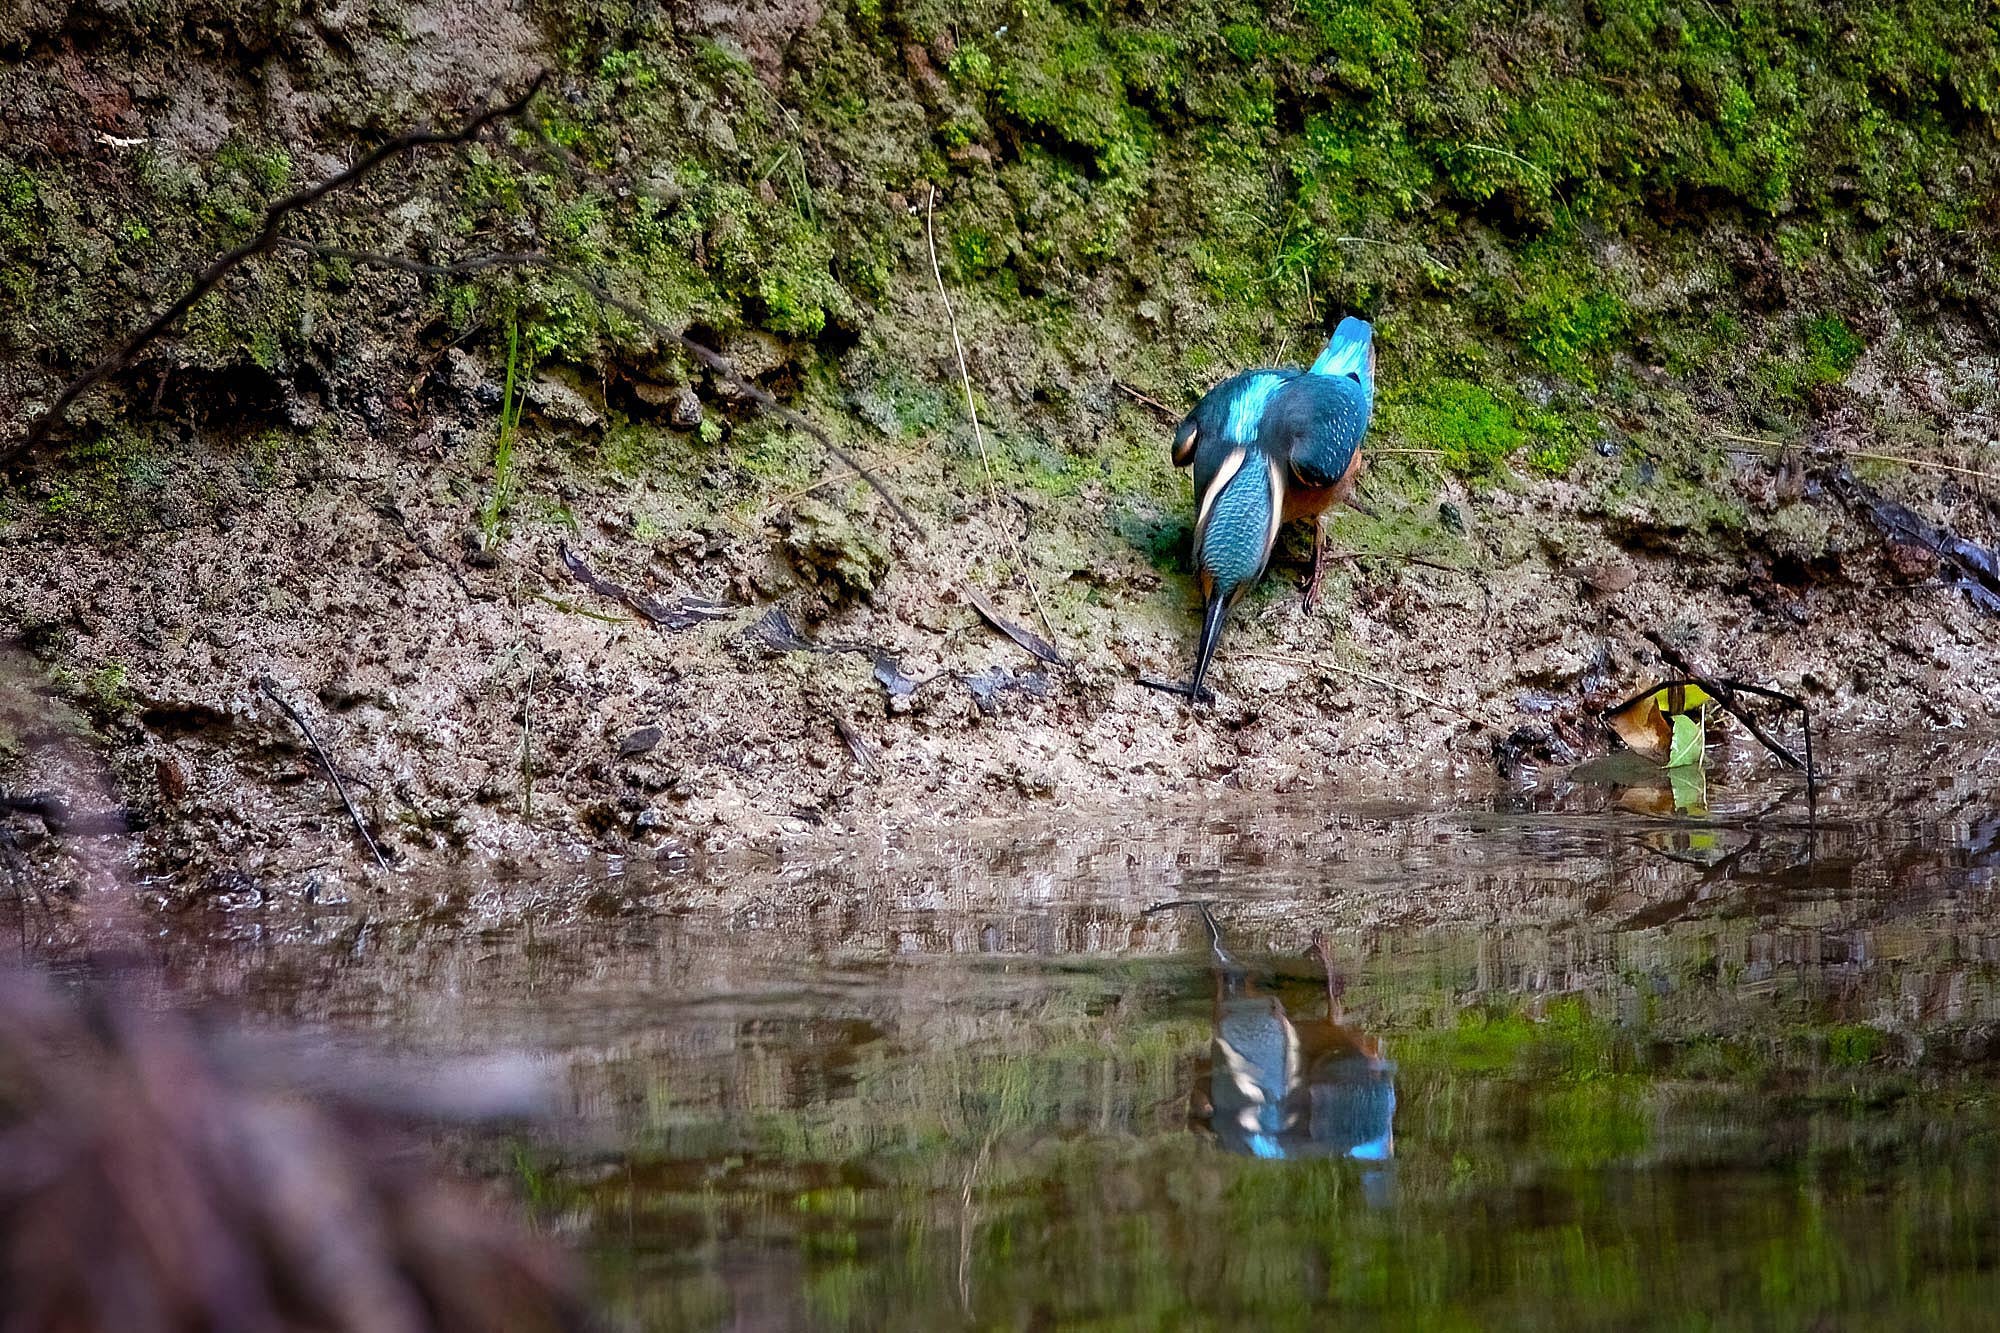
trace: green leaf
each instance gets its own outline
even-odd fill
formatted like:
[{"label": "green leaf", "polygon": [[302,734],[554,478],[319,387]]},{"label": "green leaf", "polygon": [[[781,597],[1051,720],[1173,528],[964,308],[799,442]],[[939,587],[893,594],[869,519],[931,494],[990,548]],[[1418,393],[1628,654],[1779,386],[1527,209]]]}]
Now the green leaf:
[{"label": "green leaf", "polygon": [[[1706,817],[1708,813],[1708,798],[1705,775],[1701,768],[1694,766],[1685,766],[1667,770],[1675,810],[1680,814],[1697,818]],[[1706,854],[1719,849],[1714,834],[1691,834],[1687,840],[1689,850]]]},{"label": "green leaf", "polygon": [[1672,769],[1687,766],[1700,768],[1704,759],[1704,728],[1701,720],[1687,714],[1677,714],[1672,717],[1672,739],[1667,766]]}]

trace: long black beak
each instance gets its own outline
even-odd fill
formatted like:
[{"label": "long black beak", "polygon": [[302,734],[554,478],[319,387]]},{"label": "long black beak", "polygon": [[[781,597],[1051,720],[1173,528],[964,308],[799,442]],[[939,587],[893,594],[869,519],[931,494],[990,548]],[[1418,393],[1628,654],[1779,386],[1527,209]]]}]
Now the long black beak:
[{"label": "long black beak", "polygon": [[1228,608],[1228,597],[1218,588],[1207,600],[1196,662],[1189,688],[1190,698],[1198,703],[1203,697],[1203,683],[1215,653]]}]

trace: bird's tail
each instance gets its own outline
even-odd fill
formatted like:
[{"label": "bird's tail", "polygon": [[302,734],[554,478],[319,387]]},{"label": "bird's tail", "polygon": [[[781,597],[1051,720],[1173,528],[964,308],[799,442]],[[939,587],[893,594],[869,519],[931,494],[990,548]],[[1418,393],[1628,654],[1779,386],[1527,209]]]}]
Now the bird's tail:
[{"label": "bird's tail", "polygon": [[1189,698],[1198,704],[1202,699],[1204,679],[1214,657],[1228,608],[1229,599],[1224,591],[1218,587],[1207,601],[1194,669],[1189,689]]},{"label": "bird's tail", "polygon": [[1350,316],[1342,320],[1326,347],[1311,367],[1311,373],[1322,375],[1357,375],[1365,379],[1372,378],[1372,326],[1366,321]]}]

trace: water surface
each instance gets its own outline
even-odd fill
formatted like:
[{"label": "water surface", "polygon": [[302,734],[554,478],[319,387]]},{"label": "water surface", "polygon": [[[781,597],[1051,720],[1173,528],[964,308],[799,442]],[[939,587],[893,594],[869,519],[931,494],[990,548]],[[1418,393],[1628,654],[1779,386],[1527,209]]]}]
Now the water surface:
[{"label": "water surface", "polygon": [[[2000,1289],[2000,991],[2000,810],[1984,752],[1942,749],[1841,756],[1811,809],[1796,778],[1752,768],[1712,779],[1704,813],[1598,786],[1096,815],[687,868],[592,866],[559,883],[440,885],[420,911],[358,902],[298,919],[235,914],[178,922],[160,940],[175,986],[336,1034],[367,1032],[416,1051],[532,1050],[565,1088],[562,1123],[463,1149],[590,1254],[618,1319],[656,1328],[1295,1327],[1341,1320],[1389,1328],[1987,1327]],[[1205,900],[1235,967],[1219,967],[1199,910],[1146,911],[1175,898]]]}]

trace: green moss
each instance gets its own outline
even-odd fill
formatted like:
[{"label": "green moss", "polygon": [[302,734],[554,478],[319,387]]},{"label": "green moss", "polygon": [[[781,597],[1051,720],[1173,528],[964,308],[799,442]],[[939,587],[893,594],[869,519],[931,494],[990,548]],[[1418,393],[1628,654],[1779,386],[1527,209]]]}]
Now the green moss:
[{"label": "green moss", "polygon": [[1866,348],[1862,341],[1837,314],[1823,313],[1807,319],[1804,326],[1803,337],[1809,377],[1814,383],[1833,383],[1841,379],[1853,368]]},{"label": "green moss", "polygon": [[1497,474],[1528,438],[1509,405],[1478,384],[1441,377],[1421,387],[1411,398],[1389,406],[1383,416],[1388,431],[1418,447],[1442,450],[1444,467],[1453,472],[1473,479]]},{"label": "green moss", "polygon": [[1510,307],[1510,321],[1527,349],[1552,371],[1587,382],[1593,381],[1592,362],[1624,333],[1631,319],[1622,298],[1579,277],[1544,253],[1531,258],[1519,271],[1524,296]]},{"label": "green moss", "polygon": [[0,257],[8,260],[23,257],[34,248],[40,221],[39,194],[34,178],[26,172],[0,160],[0,248],[6,252]]},{"label": "green moss", "polygon": [[1049,4],[1028,6],[1022,21],[1010,35],[1007,58],[999,69],[995,83],[998,102],[1003,111],[1024,125],[1101,156],[1116,150],[1129,136],[1128,110],[1118,69],[1096,25],[1076,21]]},{"label": "green moss", "polygon": [[128,685],[126,669],[121,665],[113,664],[94,672],[83,682],[82,700],[95,715],[110,717],[125,713],[136,707],[137,700]]},{"label": "green moss", "polygon": [[1837,1066],[1854,1067],[1866,1065],[1876,1060],[1887,1045],[1885,1034],[1879,1029],[1863,1025],[1848,1024],[1831,1027],[1824,1034],[1827,1057]]}]

